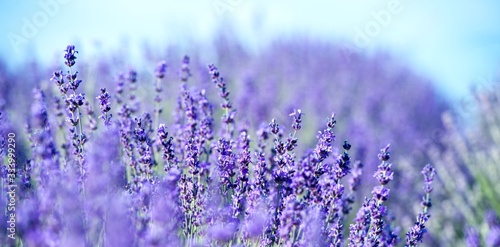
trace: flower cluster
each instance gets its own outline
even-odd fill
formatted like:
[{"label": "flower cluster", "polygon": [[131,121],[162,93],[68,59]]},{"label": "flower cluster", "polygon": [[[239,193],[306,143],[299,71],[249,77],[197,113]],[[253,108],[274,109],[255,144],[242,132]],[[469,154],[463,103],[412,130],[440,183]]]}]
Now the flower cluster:
[{"label": "flower cluster", "polygon": [[108,113],[111,109],[110,104],[111,97],[110,96],[106,90],[106,88],[101,88],[100,91],[100,95],[96,98],[100,101],[100,105],[101,113],[100,117],[103,121],[105,125],[110,125],[110,123],[112,115],[109,115],[108,117]]},{"label": "flower cluster", "polygon": [[[161,61],[155,71],[157,99],[151,107],[146,100],[140,108],[137,104],[143,96],[136,89],[141,82],[135,70],[118,76],[116,95],[102,87],[94,98],[95,104],[86,100],[85,95],[78,92],[81,81],[74,70],[77,51],[74,46],[67,46],[64,57],[68,72],[54,71],[53,80],[62,97],[58,102],[66,102],[67,132],[55,127],[54,120],[62,109],[51,109],[41,89],[36,89],[29,129],[32,154],[31,160],[19,171],[22,175],[18,182],[23,189],[19,209],[19,240],[22,245],[33,246],[116,246],[394,246],[400,243],[398,228],[394,226],[388,204],[390,181],[398,179],[388,161],[390,157],[389,146],[382,148],[378,157],[381,162],[374,176],[378,184],[364,200],[356,215],[350,215],[356,203],[356,195],[360,193],[363,164],[372,163],[370,158],[363,162],[355,159],[354,144],[347,140],[336,145],[337,116],[333,114],[324,122],[316,137],[316,145],[308,149],[301,140],[309,131],[304,123],[309,120],[301,109],[293,110],[287,124],[275,118],[255,128],[249,123],[236,119],[227,83],[215,65],[208,65],[208,73],[216,87],[201,90],[188,86],[190,76],[189,57],[185,56],[177,79],[169,78],[171,84],[179,83],[181,88],[172,126],[159,118],[164,94],[161,84],[165,77],[167,65]],[[422,201],[423,211],[407,234],[406,246],[414,246],[421,243],[429,216],[431,185],[436,171],[429,165],[424,168],[425,195]],[[103,124],[83,125],[84,118],[90,121],[93,117],[90,106],[99,104]],[[222,102],[219,109],[214,109],[210,97],[211,90],[217,90]],[[72,143],[73,154],[65,154],[63,146]],[[216,114],[222,114],[221,121],[214,121]],[[90,109],[84,112],[82,105]],[[353,223],[347,220],[355,216]]]}]

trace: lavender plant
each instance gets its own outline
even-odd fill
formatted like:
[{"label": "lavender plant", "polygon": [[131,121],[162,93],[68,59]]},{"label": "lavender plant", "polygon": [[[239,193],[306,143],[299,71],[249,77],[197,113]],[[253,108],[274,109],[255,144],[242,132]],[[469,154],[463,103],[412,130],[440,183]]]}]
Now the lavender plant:
[{"label": "lavender plant", "polygon": [[[377,185],[363,202],[358,201],[361,185],[363,164],[371,164],[373,159],[355,160],[352,152],[355,145],[346,140],[336,145],[337,115],[333,114],[324,121],[313,146],[309,148],[300,140],[309,132],[303,127],[308,118],[300,108],[292,111],[287,122],[275,118],[255,129],[251,122],[240,121],[229,92],[230,84],[215,65],[209,65],[207,74],[215,86],[199,90],[192,85],[189,58],[184,57],[177,81],[180,90],[170,124],[159,117],[165,97],[161,84],[165,76],[166,63],[162,61],[156,69],[155,102],[142,101],[137,89],[141,82],[137,72],[131,70],[127,76],[119,75],[115,93],[102,88],[90,98],[79,92],[82,81],[75,70],[77,50],[70,44],[65,51],[66,74],[59,70],[53,73],[53,82],[61,97],[51,105],[45,95],[45,89],[35,88],[28,130],[30,145],[30,161],[18,168],[16,182],[22,190],[17,210],[19,222],[16,242],[6,238],[6,242],[19,246],[396,246],[402,242],[387,202],[390,190],[389,182],[398,179],[392,170],[395,165],[388,163],[390,158],[389,145],[379,151],[378,157],[381,162],[374,175]],[[425,189],[422,203],[423,209],[406,235],[406,247],[421,244],[429,217],[431,184],[435,169],[429,165],[424,168]],[[99,107],[102,124],[96,123],[92,105]],[[211,92],[218,92],[220,107],[212,106]],[[361,203],[355,217],[350,213]],[[2,200],[7,199],[3,187]],[[66,104],[66,110],[61,107],[62,101]],[[57,120],[66,116],[68,121]],[[0,130],[4,129],[0,118]],[[176,80],[169,77],[172,85]]]},{"label": "lavender plant", "polygon": [[[497,181],[500,179],[498,165],[500,161],[498,154],[498,148],[500,144],[500,115],[498,111],[499,101],[498,88],[495,84],[489,91],[473,91],[474,103],[467,114],[448,111],[442,118],[445,128],[439,139],[429,147],[427,151],[439,175],[436,180],[437,185],[434,197],[439,199],[439,205],[433,208],[435,217],[429,224],[430,236],[436,244],[447,246],[499,246],[500,234],[496,220],[488,220],[500,216],[499,189]],[[466,117],[477,119],[478,128],[473,125],[462,126]],[[431,234],[439,230],[439,235]],[[425,221],[425,217],[421,217],[420,221]]]}]

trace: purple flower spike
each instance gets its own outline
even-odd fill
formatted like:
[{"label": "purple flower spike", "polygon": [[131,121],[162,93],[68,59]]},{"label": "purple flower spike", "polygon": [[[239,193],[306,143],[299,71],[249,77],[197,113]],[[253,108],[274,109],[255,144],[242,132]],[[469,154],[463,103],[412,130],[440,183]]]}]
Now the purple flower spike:
[{"label": "purple flower spike", "polygon": [[432,165],[428,164],[423,168],[422,173],[424,176],[424,180],[425,184],[424,188],[424,192],[428,193],[432,192],[433,188],[431,186],[432,182],[434,178],[435,173],[435,169]]},{"label": "purple flower spike", "polygon": [[191,73],[189,67],[190,59],[187,55],[183,57],[181,72],[181,81],[186,82],[192,74]]},{"label": "purple flower spike", "polygon": [[371,222],[370,229],[367,241],[373,246],[382,245],[384,240],[383,237],[383,231],[386,225],[383,219],[387,214],[387,208],[382,204],[388,199],[390,190],[384,186],[393,179],[393,173],[391,170],[392,165],[386,162],[390,157],[389,149],[390,145],[388,145],[379,152],[378,157],[381,161],[381,163],[378,167],[377,171],[375,172],[374,177],[378,180],[380,185],[375,187],[372,192],[372,198],[370,202],[369,206],[371,217]]},{"label": "purple flower spike", "polygon": [[172,165],[176,164],[177,162],[175,155],[175,151],[173,148],[173,137],[169,135],[164,124],[160,124],[158,128],[158,140],[160,141],[161,145],[163,148],[163,157],[166,163],[165,164],[164,171],[169,171]]},{"label": "purple flower spike", "polygon": [[271,124],[270,122],[269,126],[271,129],[271,133],[274,133],[272,134],[277,135],[279,132],[279,126],[276,122],[275,119],[272,119]]},{"label": "purple flower spike", "polygon": [[68,45],[65,51],[64,59],[65,58],[66,59],[65,63],[68,67],[72,67],[75,63],[76,58],[75,54],[79,52],[75,50],[75,46],[73,45]]},{"label": "purple flower spike", "polygon": [[378,180],[380,184],[385,185],[392,180],[393,180],[393,173],[391,170],[391,168],[392,164],[387,163],[383,162],[383,163],[379,165],[378,170],[375,172],[374,177]]},{"label": "purple flower spike", "polygon": [[418,246],[418,243],[422,243],[423,235],[426,231],[425,226],[425,224],[428,220],[430,216],[428,214],[420,213],[419,214],[416,221],[414,225],[409,231],[406,236],[406,242],[405,246],[411,247],[416,246]]},{"label": "purple flower spike", "polygon": [[110,103],[111,98],[107,91],[106,92],[106,88],[101,88],[100,91],[100,95],[96,98],[100,101],[100,105],[101,113],[100,117],[103,121],[106,126],[109,126],[110,124],[111,119],[112,115],[110,114],[108,117],[108,112],[111,110]]},{"label": "purple flower spike", "polygon": [[435,172],[435,168],[432,165],[428,164],[423,168],[422,174],[424,175],[425,184],[424,189],[425,195],[422,200],[423,211],[418,214],[416,221],[413,227],[407,232],[406,237],[406,242],[405,246],[416,246],[423,241],[422,240],[423,234],[427,231],[425,227],[425,223],[427,222],[430,217],[428,211],[431,206],[430,193],[432,190],[431,184],[433,180]]},{"label": "purple flower spike", "polygon": [[388,144],[385,148],[381,149],[379,155],[378,153],[378,158],[382,161],[386,161],[390,159],[390,152],[388,151],[390,147],[390,144]]},{"label": "purple flower spike", "polygon": [[298,110],[294,110],[294,112],[289,115],[294,117],[294,122],[292,126],[293,129],[296,130],[296,131],[301,129],[302,118],[303,114],[301,110],[299,108]]},{"label": "purple flower spike", "polygon": [[472,227],[468,227],[465,229],[466,237],[466,245],[469,247],[480,247],[481,245],[480,237],[478,232],[473,228]]},{"label": "purple flower spike", "polygon": [[128,76],[127,78],[129,82],[133,84],[134,83],[137,81],[137,72],[135,70],[131,69],[128,72]]},{"label": "purple flower spike", "polygon": [[388,199],[390,190],[389,189],[382,186],[377,186],[373,189],[372,194],[374,199],[375,199],[381,203],[387,200]]},{"label": "purple flower spike", "polygon": [[163,79],[165,76],[166,71],[167,67],[167,65],[165,61],[160,61],[162,62],[159,62],[156,68],[155,73],[156,78],[161,79]]},{"label": "purple flower spike", "polygon": [[209,74],[211,75],[212,81],[220,90],[219,95],[223,100],[221,107],[224,111],[222,118],[221,118],[225,125],[225,136],[230,138],[233,136],[234,128],[234,119],[236,111],[233,108],[232,104],[229,99],[229,92],[226,83],[224,79],[220,74],[216,66],[212,64],[208,65]]}]

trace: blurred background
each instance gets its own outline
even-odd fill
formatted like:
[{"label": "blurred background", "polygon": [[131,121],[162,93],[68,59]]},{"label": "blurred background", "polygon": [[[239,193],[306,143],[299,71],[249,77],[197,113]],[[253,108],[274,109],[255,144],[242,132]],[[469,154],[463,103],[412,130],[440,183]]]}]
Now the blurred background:
[{"label": "blurred background", "polygon": [[[42,0],[38,1],[6,0],[0,3],[2,14],[0,18],[0,53],[11,68],[28,59],[51,61],[68,42],[81,44],[80,49],[97,53],[116,49],[139,56],[144,43],[160,49],[172,44],[188,48],[193,43],[208,43],[222,32],[238,41],[245,49],[256,51],[275,39],[298,36],[326,42],[336,42],[356,53],[367,53],[382,49],[401,57],[417,71],[434,79],[437,87],[449,97],[457,98],[467,93],[468,86],[484,77],[492,74],[499,63],[500,41],[500,4],[496,1],[464,1],[457,4],[453,1],[413,1],[407,0],[362,2],[324,1],[293,2],[282,0],[273,1],[253,0],[197,0],[188,2],[151,0],[140,2],[127,0],[119,2],[90,0],[85,2],[70,0]],[[215,55],[207,51],[205,56]]]},{"label": "blurred background", "polygon": [[[324,126],[324,119],[334,111],[338,114],[337,136],[339,140],[348,139],[353,145],[353,158],[365,162],[366,185],[374,183],[372,174],[378,163],[376,153],[389,142],[392,146],[397,178],[394,187],[401,191],[390,199],[400,207],[395,214],[409,216],[397,218],[404,232],[413,222],[419,206],[409,207],[398,202],[420,200],[422,178],[419,172],[425,163],[431,162],[436,165],[439,178],[434,197],[435,209],[431,222],[429,246],[463,246],[467,237],[478,235],[490,247],[500,243],[500,224],[484,221],[484,214],[497,216],[500,211],[499,163],[498,148],[500,144],[500,117],[498,97],[500,77],[500,1],[413,1],[407,0],[365,1],[290,1],[236,0],[150,1],[44,0],[33,1],[5,0],[0,2],[0,110],[6,112],[10,125],[4,125],[20,134],[29,118],[32,99],[31,88],[40,87],[51,97],[56,88],[49,80],[54,69],[61,69],[63,49],[69,44],[76,44],[78,52],[77,67],[84,82],[84,92],[94,100],[100,86],[115,89],[121,74],[132,68],[139,72],[139,98],[144,101],[141,110],[147,112],[153,103],[149,94],[154,90],[154,68],[158,61],[165,60],[169,66],[165,94],[163,121],[172,125],[170,110],[174,109],[179,85],[177,77],[183,55],[190,55],[193,73],[192,86],[208,89],[209,98],[214,102],[218,100],[205,66],[214,62],[228,82],[240,123],[249,123],[252,130],[274,118],[289,131],[292,119],[287,115],[299,107],[305,111],[304,128],[299,135],[299,156],[316,143],[316,131]],[[361,194],[371,193],[369,185]],[[94,109],[98,108],[97,102],[90,102]]]}]

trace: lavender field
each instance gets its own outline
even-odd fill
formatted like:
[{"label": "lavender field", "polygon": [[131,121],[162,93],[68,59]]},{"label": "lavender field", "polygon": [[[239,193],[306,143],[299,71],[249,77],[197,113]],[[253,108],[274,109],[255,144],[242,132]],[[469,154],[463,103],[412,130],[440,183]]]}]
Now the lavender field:
[{"label": "lavender field", "polygon": [[[467,148],[469,139],[452,140],[463,135],[448,117],[442,123],[440,117],[448,108],[424,78],[420,78],[403,66],[388,76],[383,69],[396,66],[387,56],[360,57],[347,65],[329,66],[342,63],[336,49],[312,44],[286,43],[269,48],[272,53],[241,61],[243,55],[226,47],[223,53],[235,56],[226,58],[227,76],[214,65],[203,66],[186,56],[171,63],[162,60],[151,71],[154,78],[130,68],[122,68],[104,60],[95,71],[88,71],[84,55],[70,44],[61,57],[61,68],[34,82],[32,88],[14,81],[42,77],[41,72],[13,75],[3,73],[2,133],[4,228],[15,225],[14,231],[3,231],[3,241],[18,246],[395,246],[417,246],[425,238],[428,245],[469,244],[484,237],[488,247],[498,245],[497,199],[495,185],[495,150]],[[410,155],[419,139],[425,140],[435,128],[448,130],[422,155]],[[497,118],[483,120],[493,137],[469,140],[485,145],[498,142]],[[496,94],[484,94],[479,104],[493,109]],[[480,171],[469,170],[477,159],[486,159]],[[440,171],[437,191],[432,193],[435,170]],[[9,224],[9,206],[15,207],[15,220]],[[272,63],[272,57],[284,58],[281,63]],[[236,60],[241,64],[233,69],[228,64]],[[364,91],[354,87],[350,81],[355,81]],[[253,59],[270,63],[252,64]],[[463,179],[449,178],[458,175],[463,172]],[[270,76],[266,76],[270,68],[276,68]],[[18,89],[29,93],[13,94]],[[431,208],[431,195],[436,206]],[[475,198],[462,197],[473,193]],[[457,222],[466,227],[457,229]],[[97,78],[115,78],[102,81]]]},{"label": "lavender field", "polygon": [[[209,46],[203,42],[186,45],[144,45],[133,48],[134,43],[95,53],[89,47],[70,40],[57,49],[54,59],[29,57],[14,65],[8,58],[0,59],[0,205],[0,246],[201,246],[361,246],[500,246],[500,88],[498,71],[488,78],[491,83],[476,85],[457,104],[434,76],[424,73],[402,55],[388,49],[358,50],[336,41],[327,42],[297,36],[277,38],[253,50],[232,35],[229,27],[220,31]],[[237,11],[238,4],[231,7],[226,15]],[[139,50],[139,56],[131,54],[133,49]]]}]

